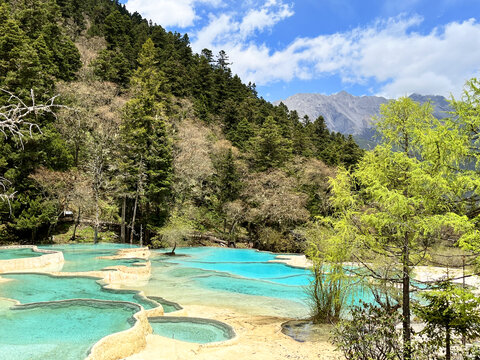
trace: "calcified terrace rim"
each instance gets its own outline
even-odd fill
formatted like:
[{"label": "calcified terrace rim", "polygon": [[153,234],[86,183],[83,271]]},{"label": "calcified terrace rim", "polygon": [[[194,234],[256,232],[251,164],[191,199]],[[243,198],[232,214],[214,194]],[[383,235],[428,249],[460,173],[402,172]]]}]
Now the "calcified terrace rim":
[{"label": "calcified terrace rim", "polygon": [[163,313],[163,309],[160,304],[157,308],[146,310],[139,304],[131,302],[125,301],[90,299],[71,299],[21,304],[18,300],[5,298],[14,302],[14,306],[10,310],[15,310],[32,309],[42,307],[67,307],[73,305],[83,305],[94,304],[98,308],[107,308],[111,306],[127,307],[133,310],[137,310],[130,319],[126,319],[127,322],[134,321],[133,325],[128,329],[110,334],[104,337],[99,340],[88,349],[86,360],[105,360],[122,359],[142,350],[146,345],[146,337],[153,332],[147,318],[148,311],[157,310],[155,317]]},{"label": "calcified terrace rim", "polygon": [[[96,281],[102,290],[106,292],[124,294],[134,294],[134,297],[152,305],[152,308],[147,310],[153,310],[162,307],[160,303],[153,299],[146,296],[143,291],[134,290],[126,289],[119,289],[113,288],[109,282],[104,279],[106,278],[90,274],[89,276],[88,272],[76,275],[73,273],[68,273],[64,274],[60,273],[31,272],[30,272],[9,272],[0,274],[0,279],[2,275],[37,275],[44,276],[52,278],[88,278]],[[91,300],[106,301],[121,302],[123,301],[111,300],[105,300],[85,298],[83,299],[75,299],[78,300]],[[33,303],[22,304],[23,305],[34,304],[39,304],[44,302],[37,302]],[[16,299],[10,299],[15,301],[20,304]],[[65,301],[70,299],[66,299],[64,300],[57,300],[60,301]],[[112,269],[111,271],[117,271]],[[48,301],[51,302],[56,302],[54,301]]]},{"label": "calcified terrace rim", "polygon": [[39,248],[35,245],[9,245],[7,246],[0,246],[0,250],[5,249],[5,250],[12,249],[31,249],[35,252],[48,254],[62,252],[59,250],[55,250],[43,249]]},{"label": "calcified terrace rim", "polygon": [[20,272],[36,270],[44,272],[48,272],[56,270],[64,264],[64,257],[62,251],[54,250],[40,249],[34,245],[12,245],[10,246],[1,246],[0,250],[21,249],[30,249],[35,252],[44,254],[45,255],[20,258],[16,258],[0,260],[0,273],[13,272]]},{"label": "calcified terrace rim", "polygon": [[147,298],[156,302],[162,305],[162,308],[164,304],[167,305],[172,306],[175,310],[175,312],[181,310],[183,310],[183,307],[179,304],[175,302],[169,301],[163,298],[164,297],[154,296],[146,296]]},{"label": "calcified terrace rim", "polygon": [[[0,279],[2,274],[27,274],[41,275],[56,278],[88,278],[95,279],[103,291],[122,293],[133,293],[147,303],[151,303],[154,307],[146,310],[142,305],[126,301],[90,299],[69,299],[21,304],[18,300],[5,298],[14,302],[13,310],[41,307],[48,307],[75,304],[85,304],[92,303],[97,304],[127,306],[139,310],[131,317],[136,321],[131,328],[105,336],[91,347],[85,360],[113,360],[125,358],[139,352],[145,348],[147,341],[147,335],[153,333],[149,320],[166,319],[162,321],[171,321],[175,319],[179,321],[190,321],[198,323],[214,323],[226,330],[230,338],[222,341],[203,344],[199,346],[206,347],[238,341],[238,336],[231,325],[217,320],[176,315],[183,309],[179,304],[171,302],[160,297],[146,296],[143,291],[119,289],[115,288],[115,283],[131,280],[128,276],[134,275],[139,270],[147,270],[150,274],[151,268],[150,262],[136,263],[137,266],[128,268],[122,265],[108,266],[100,270],[81,272],[65,272],[43,270],[41,265],[39,271],[32,271],[31,266],[25,271],[18,269],[2,272],[0,267]],[[62,250],[39,249],[33,245],[15,245],[13,246],[0,247],[0,249],[30,248],[34,251],[46,254],[44,255],[26,259],[39,259],[49,255],[55,255],[61,257],[61,262],[64,262]],[[133,249],[118,249],[115,258],[131,258],[131,253],[138,253],[142,248]],[[162,301],[179,309],[168,316],[165,316]],[[111,276],[116,273],[127,275],[126,279],[121,277],[117,279]],[[259,252],[272,253],[267,251],[255,250]],[[147,275],[140,272],[139,277]],[[148,255],[142,259],[147,260],[150,256]],[[135,256],[139,261],[143,258]],[[149,252],[148,248],[142,249]]]},{"label": "calcified terrace rim", "polygon": [[[262,250],[251,248],[239,248],[221,247],[221,249],[233,251],[238,250],[249,250],[254,251],[260,253],[265,253],[270,254],[275,256],[275,258],[270,260],[257,262],[255,261],[249,262],[245,262],[227,261],[230,263],[275,263],[282,264],[286,266],[292,268],[309,270],[312,266],[312,262],[303,254],[293,253],[277,253],[272,251]],[[162,250],[163,251],[170,248],[166,248],[162,249],[155,249],[154,253],[156,257],[160,257],[165,254],[158,251]],[[214,249],[219,247],[209,246],[202,246],[202,248],[210,248]],[[305,261],[302,260],[297,263],[296,258],[305,258]],[[177,249],[188,248],[192,247],[187,246],[185,247],[177,247]],[[211,262],[205,261],[205,263],[218,263],[216,262]],[[190,256],[189,254],[184,256]]]}]

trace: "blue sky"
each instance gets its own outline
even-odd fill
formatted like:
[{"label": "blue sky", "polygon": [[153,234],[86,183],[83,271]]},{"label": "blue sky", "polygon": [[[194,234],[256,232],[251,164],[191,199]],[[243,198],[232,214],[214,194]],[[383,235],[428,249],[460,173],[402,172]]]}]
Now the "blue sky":
[{"label": "blue sky", "polygon": [[355,95],[380,95],[392,98],[413,93],[449,95],[459,96],[466,80],[474,76],[480,76],[480,0],[302,0],[296,1],[274,0],[125,0],[129,11],[137,11],[147,18],[169,30],[189,34],[193,50],[199,52],[205,47],[217,52],[224,49],[230,57],[232,71],[240,76],[244,82],[255,81],[260,96],[271,101],[283,99],[296,93],[317,93],[330,94],[345,90]]}]

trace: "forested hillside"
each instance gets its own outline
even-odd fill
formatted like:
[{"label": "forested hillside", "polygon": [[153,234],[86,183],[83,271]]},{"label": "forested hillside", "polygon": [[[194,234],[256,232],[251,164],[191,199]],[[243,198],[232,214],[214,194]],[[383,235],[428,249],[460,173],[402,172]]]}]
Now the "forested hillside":
[{"label": "forested hillside", "polygon": [[22,101],[27,104],[48,102],[56,94],[54,113],[39,113],[24,120],[37,124],[39,128],[26,126],[22,136],[5,136],[0,139],[0,172],[5,200],[0,203],[0,242],[42,242],[67,229],[58,225],[65,211],[73,211],[73,221],[68,232],[74,241],[78,224],[90,224],[94,230],[94,241],[100,240],[108,224],[122,240],[164,246],[183,239],[219,239],[227,241],[250,240],[262,249],[297,251],[302,249],[302,227],[315,216],[329,214],[327,177],[334,175],[336,166],[352,167],[363,154],[351,137],[329,131],[321,117],[312,122],[303,123],[295,111],[290,112],[284,105],[274,106],[257,95],[254,84],[245,84],[230,71],[228,54],[222,51],[217,55],[205,48],[200,55],[192,52],[188,36],[170,32],[144,19],[137,13],[131,14],[120,4],[106,0],[0,0],[0,107]]}]

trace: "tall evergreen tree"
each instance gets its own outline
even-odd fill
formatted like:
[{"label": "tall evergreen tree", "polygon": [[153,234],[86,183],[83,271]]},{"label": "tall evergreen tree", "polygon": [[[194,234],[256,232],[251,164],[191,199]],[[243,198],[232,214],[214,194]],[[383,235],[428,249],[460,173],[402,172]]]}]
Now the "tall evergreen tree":
[{"label": "tall evergreen tree", "polygon": [[256,163],[258,170],[266,170],[277,167],[281,167],[290,157],[292,152],[291,143],[290,141],[281,135],[281,131],[279,127],[272,116],[268,116],[258,134],[254,139],[255,149]]},{"label": "tall evergreen tree", "polygon": [[167,204],[171,198],[172,164],[171,145],[168,137],[167,126],[164,112],[166,100],[166,95],[163,91],[165,80],[163,73],[156,67],[156,51],[152,40],[148,39],[143,46],[138,59],[139,66],[132,77],[131,83],[135,97],[126,104],[124,112],[125,118],[122,128],[122,133],[125,151],[125,160],[123,166],[127,168],[126,172],[130,174],[132,192],[138,196],[141,187],[146,197],[139,203],[144,203],[144,221],[149,220],[159,225],[164,222],[168,213]]}]

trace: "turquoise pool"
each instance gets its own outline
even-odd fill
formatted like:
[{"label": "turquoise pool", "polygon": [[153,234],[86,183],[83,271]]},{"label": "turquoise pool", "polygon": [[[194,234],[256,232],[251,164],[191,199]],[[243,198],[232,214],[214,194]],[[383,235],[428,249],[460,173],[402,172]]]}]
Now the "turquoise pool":
[{"label": "turquoise pool", "polygon": [[137,303],[147,309],[153,308],[157,306],[153,301],[144,298],[138,295],[137,291],[121,290],[111,290],[103,288],[94,278],[82,277],[59,277],[42,274],[2,274],[3,278],[12,280],[0,285],[0,297],[10,298],[18,301],[23,304],[75,299],[87,299],[121,301]]},{"label": "turquoise pool", "polygon": [[[139,304],[148,309],[158,306],[156,302],[139,295],[137,290],[115,290],[105,289],[96,278],[81,276],[70,276],[66,277],[35,273],[13,273],[0,275],[9,281],[0,284],[0,297],[17,300],[23,305],[0,307],[0,360],[4,360],[82,359],[86,357],[91,346],[107,335],[127,329],[133,324],[132,315],[140,309]],[[62,246],[55,246],[46,248],[63,251],[71,263],[66,271],[80,271],[101,269],[112,264],[127,263],[127,261],[98,260],[97,256],[114,255],[121,246],[109,244],[96,245]]]},{"label": "turquoise pool", "polygon": [[[109,290],[102,287],[95,278],[78,276],[62,277],[31,273],[2,274],[8,281],[0,284],[0,297],[14,299],[25,305],[14,309],[0,306],[0,359],[35,359],[83,359],[91,346],[103,336],[127,329],[132,323],[133,306],[140,305],[147,309],[155,307],[157,303],[137,294],[140,290],[163,305],[167,313],[190,304],[225,307],[260,315],[299,317],[308,317],[309,309],[305,290],[311,279],[310,271],[276,263],[269,263],[277,254],[252,250],[204,247],[177,249],[177,253],[185,256],[164,256],[161,251],[154,251],[151,259],[152,277],[148,282],[115,290]],[[75,272],[104,269],[106,267],[119,264],[133,266],[140,261],[136,259],[122,260],[105,260],[97,257],[115,255],[119,249],[131,247],[124,244],[77,244],[79,245],[42,246],[42,248],[62,251],[66,262],[62,271]],[[176,321],[152,321],[155,333],[185,341],[206,342],[222,341],[228,338],[228,328],[216,324],[184,319]]]},{"label": "turquoise pool", "polygon": [[16,258],[20,258],[37,257],[46,254],[34,251],[30,248],[8,248],[6,249],[0,249],[0,260],[10,260]]},{"label": "turquoise pool", "polygon": [[54,359],[71,360],[85,359],[92,345],[107,335],[130,328],[133,324],[133,315],[140,309],[128,304],[105,302],[81,301],[69,301],[34,305],[5,312],[0,312],[1,321],[0,332],[0,360],[50,360]]},{"label": "turquoise pool", "polygon": [[177,254],[188,255],[179,257],[162,256],[151,261],[154,266],[158,262],[167,262],[174,266],[168,270],[174,277],[190,276],[198,285],[212,289],[230,292],[294,300],[301,301],[306,298],[305,293],[305,286],[309,285],[312,279],[310,271],[306,269],[296,268],[280,263],[273,263],[268,261],[274,260],[277,254],[247,249],[237,249],[205,247],[201,248],[184,248],[177,250]]},{"label": "turquoise pool", "polygon": [[164,312],[165,313],[169,313],[177,311],[183,309],[179,304],[169,301],[160,297],[150,296],[148,298],[157,302],[158,303],[162,305]]},{"label": "turquoise pool", "polygon": [[115,255],[119,249],[138,247],[135,245],[108,243],[99,243],[97,244],[80,244],[58,245],[42,246],[38,248],[53,250],[62,251],[64,256],[65,262],[62,269],[63,272],[79,272],[100,270],[106,267],[117,265],[123,265],[130,266],[139,262],[139,260],[133,259],[112,260],[106,259],[99,259],[98,257]]},{"label": "turquoise pool", "polygon": [[247,249],[236,249],[212,247],[200,247],[196,248],[176,248],[176,254],[184,256],[164,256],[165,250],[154,250],[150,260],[152,265],[152,276],[148,284],[142,284],[133,288],[144,291],[148,296],[159,296],[182,305],[201,305],[226,307],[258,315],[296,317],[305,317],[309,315],[310,308],[305,290],[311,280],[311,276],[308,270],[291,267],[284,264],[267,262],[276,258],[277,254]]},{"label": "turquoise pool", "polygon": [[174,339],[183,341],[203,344],[208,343],[224,341],[231,339],[235,337],[235,333],[231,327],[219,321],[199,318],[185,317],[169,317],[160,317],[150,318],[149,321],[152,327],[154,334]]}]

